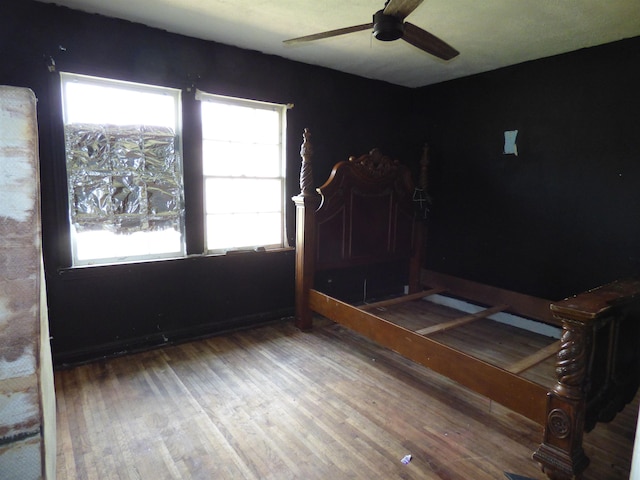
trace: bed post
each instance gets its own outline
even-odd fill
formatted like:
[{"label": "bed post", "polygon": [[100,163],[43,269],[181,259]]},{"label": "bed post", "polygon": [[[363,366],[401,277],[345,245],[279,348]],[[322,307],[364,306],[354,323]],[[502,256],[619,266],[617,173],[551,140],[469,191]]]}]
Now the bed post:
[{"label": "bed post", "polygon": [[629,280],[612,283],[551,305],[554,317],[562,321],[563,329],[560,349],[557,355],[556,367],[557,383],[547,395],[546,423],[544,427],[543,442],[532,456],[551,480],[570,480],[579,478],[590,462],[582,447],[583,433],[591,430],[597,421],[609,421],[633,398],[637,390],[640,371],[637,345],[640,314],[640,280]]},{"label": "bed post", "polygon": [[583,390],[583,384],[586,379],[588,355],[592,340],[589,326],[569,318],[562,318],[563,330],[561,341],[561,348],[557,355],[556,372],[558,379],[556,385],[547,395],[546,425],[544,425],[543,442],[532,456],[539,463],[543,472],[552,480],[566,480],[579,478],[590,462],[582,447],[582,441],[586,399]]},{"label": "bed post", "polygon": [[418,203],[416,217],[414,221],[414,227],[412,252],[409,269],[409,293],[413,293],[423,290],[421,279],[422,265],[424,256],[426,233],[426,215],[429,206],[428,181],[429,147],[425,143],[420,161],[420,169],[417,187],[414,192],[414,196],[413,201]]},{"label": "bed post", "polygon": [[320,204],[320,195],[315,191],[311,164],[313,152],[310,140],[311,135],[308,129],[304,129],[303,140],[300,152],[302,159],[300,178],[300,194],[292,198],[296,206],[296,239],[295,294],[295,325],[302,330],[310,330],[312,326],[312,315],[309,305],[309,290],[313,285],[315,261],[315,212]]}]

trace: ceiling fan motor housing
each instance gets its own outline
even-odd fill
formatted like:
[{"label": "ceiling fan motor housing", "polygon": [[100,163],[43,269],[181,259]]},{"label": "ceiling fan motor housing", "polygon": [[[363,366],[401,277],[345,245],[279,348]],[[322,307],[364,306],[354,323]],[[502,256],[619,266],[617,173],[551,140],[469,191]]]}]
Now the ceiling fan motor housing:
[{"label": "ceiling fan motor housing", "polygon": [[396,40],[402,37],[404,33],[404,24],[402,20],[396,16],[384,14],[382,9],[374,14],[373,19],[373,34],[376,39],[383,41],[391,41]]}]

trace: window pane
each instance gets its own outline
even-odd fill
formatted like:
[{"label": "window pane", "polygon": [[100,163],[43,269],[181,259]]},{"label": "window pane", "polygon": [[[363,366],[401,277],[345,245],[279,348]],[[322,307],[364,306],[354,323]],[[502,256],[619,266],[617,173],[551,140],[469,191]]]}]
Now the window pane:
[{"label": "window pane", "polygon": [[204,140],[203,145],[203,173],[207,175],[230,176],[275,177],[281,176],[280,167],[280,150],[279,145],[251,144],[236,143],[208,140]]},{"label": "window pane", "polygon": [[267,110],[237,105],[204,101],[202,107],[203,139],[222,140],[246,143],[280,144],[280,113],[272,109]]},{"label": "window pane", "polygon": [[232,248],[241,248],[270,245],[280,245],[282,233],[281,217],[280,213],[247,213],[243,214],[231,214],[207,215],[207,250],[220,250]]},{"label": "window pane", "polygon": [[77,80],[64,82],[65,96],[69,101],[65,103],[65,123],[82,123],[128,125],[134,124],[145,125],[156,125],[174,128],[177,123],[176,113],[175,96],[151,91],[141,91],[133,87],[117,86],[119,82],[113,82],[115,86],[108,86],[91,82],[76,76]]},{"label": "window pane", "polygon": [[218,178],[208,178],[205,183],[206,199],[205,205],[206,213],[211,214],[234,212],[238,213],[255,212],[281,212],[281,181],[277,179],[240,179]]},{"label": "window pane", "polygon": [[180,91],[174,90],[62,73],[62,85],[70,217],[73,258],[73,264],[89,264],[184,255],[184,220],[182,172],[179,145],[179,113]]},{"label": "window pane", "polygon": [[135,256],[139,257],[176,251],[175,247],[181,243],[181,233],[177,230],[165,229],[160,231],[144,232],[136,232],[129,235],[119,234],[103,230],[83,232],[76,233],[77,258],[81,261],[92,261],[104,259],[124,260],[129,256]]}]

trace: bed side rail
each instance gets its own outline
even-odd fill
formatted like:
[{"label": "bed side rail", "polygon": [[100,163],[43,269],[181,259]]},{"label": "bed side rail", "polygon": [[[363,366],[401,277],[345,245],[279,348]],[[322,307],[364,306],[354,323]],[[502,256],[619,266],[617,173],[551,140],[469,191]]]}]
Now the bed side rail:
[{"label": "bed side rail", "polygon": [[553,325],[561,326],[561,322],[553,316],[550,307],[550,301],[548,300],[498,288],[426,269],[423,269],[421,273],[422,284],[430,288],[442,288],[452,295],[487,305],[505,304],[509,306],[508,310],[512,313]]}]

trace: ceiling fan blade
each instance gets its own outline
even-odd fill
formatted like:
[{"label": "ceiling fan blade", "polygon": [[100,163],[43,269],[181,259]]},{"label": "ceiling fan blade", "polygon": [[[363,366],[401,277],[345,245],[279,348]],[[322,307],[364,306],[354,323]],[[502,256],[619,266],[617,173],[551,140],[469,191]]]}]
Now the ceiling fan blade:
[{"label": "ceiling fan blade", "polygon": [[286,40],[282,43],[289,44],[293,44],[310,41],[328,38],[341,35],[365,30],[373,28],[373,23],[369,23],[360,25],[333,30],[315,34],[304,36]]},{"label": "ceiling fan blade", "polygon": [[401,19],[405,18],[413,12],[424,0],[390,0],[386,5],[383,11],[384,15],[392,15]]},{"label": "ceiling fan blade", "polygon": [[459,51],[452,47],[442,40],[430,33],[408,22],[404,23],[405,30],[402,39],[414,46],[428,53],[445,60],[449,60],[459,55]]}]

